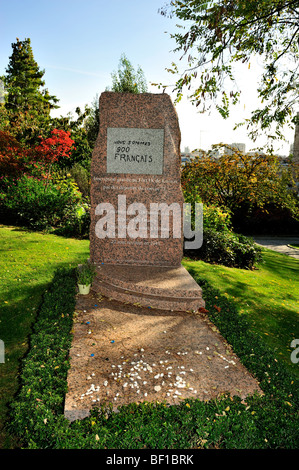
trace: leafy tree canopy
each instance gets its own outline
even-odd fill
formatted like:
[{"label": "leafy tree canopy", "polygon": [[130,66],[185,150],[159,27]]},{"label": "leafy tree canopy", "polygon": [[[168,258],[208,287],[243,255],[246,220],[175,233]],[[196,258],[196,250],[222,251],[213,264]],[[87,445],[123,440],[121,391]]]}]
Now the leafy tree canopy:
[{"label": "leafy tree canopy", "polygon": [[[299,220],[299,209],[297,201],[297,191],[291,165],[285,169],[281,167],[279,158],[273,155],[255,154],[244,154],[236,149],[231,148],[232,154],[227,154],[228,147],[222,144],[214,145],[212,150],[207,153],[202,151],[200,155],[184,166],[182,170],[182,186],[187,202],[197,202],[201,201],[209,205],[215,205],[229,210],[234,214],[239,208],[248,209],[258,208],[263,211],[267,211],[270,206],[289,210],[294,219]],[[226,152],[218,158],[213,155],[214,149],[222,149]]]},{"label": "leafy tree canopy", "polygon": [[143,71],[139,65],[136,71],[135,70],[131,63],[127,58],[125,54],[122,54],[119,63],[118,71],[111,74],[112,80],[112,84],[111,91],[118,92],[127,92],[136,94],[141,93],[147,92],[147,86],[145,77]]},{"label": "leafy tree canopy", "polygon": [[[184,20],[177,33],[171,35],[177,46],[175,50],[183,53],[180,59],[187,59],[186,69],[180,76],[176,83],[177,101],[181,99],[184,88],[190,89],[194,85],[190,99],[204,113],[213,103],[224,118],[228,117],[231,104],[237,104],[241,92],[235,87],[235,78],[232,66],[238,62],[250,64],[253,56],[260,56],[263,61],[263,72],[257,90],[262,104],[260,108],[253,111],[250,118],[245,121],[250,136],[254,141],[262,130],[271,139],[283,139],[282,127],[286,124],[291,125],[298,120],[294,109],[298,98],[299,78],[298,74],[299,60],[298,48],[299,40],[299,0],[174,0],[160,10],[160,14]],[[166,70],[172,73],[179,73],[177,65],[172,62],[172,67]],[[229,80],[232,88],[228,91],[224,85]]]},{"label": "leafy tree canopy", "polygon": [[[119,62],[118,71],[111,74],[112,80],[112,86],[105,89],[108,91],[133,93],[135,94],[147,92],[147,85],[144,73],[140,66],[135,70],[131,63],[123,53]],[[88,141],[91,149],[94,147],[98,135],[100,118],[99,111],[99,97],[97,94],[89,108],[89,113],[84,122],[84,128],[86,131]]]},{"label": "leafy tree canopy", "polygon": [[93,149],[98,135],[99,129],[99,98],[98,94],[97,94],[94,99],[89,108],[89,113],[84,123],[84,127],[86,131],[87,135],[87,139],[89,143],[91,149]]}]

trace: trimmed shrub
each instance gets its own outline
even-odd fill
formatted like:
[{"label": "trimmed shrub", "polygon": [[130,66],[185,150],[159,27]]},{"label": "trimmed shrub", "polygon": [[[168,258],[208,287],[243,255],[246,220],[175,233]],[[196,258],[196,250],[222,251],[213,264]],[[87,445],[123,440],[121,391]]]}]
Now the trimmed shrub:
[{"label": "trimmed shrub", "polygon": [[262,260],[262,253],[261,248],[256,245],[251,238],[228,231],[219,232],[212,228],[204,228],[203,235],[203,243],[201,247],[195,250],[189,249],[184,251],[185,256],[197,260],[202,260],[209,263],[221,264],[225,266],[246,269],[251,269],[254,265]]},{"label": "trimmed shrub", "polygon": [[88,204],[82,202],[82,198],[81,194],[74,185],[61,181],[59,185],[55,184],[51,181],[46,181],[23,175],[22,178],[15,180],[7,180],[2,183],[2,189],[0,193],[0,213],[3,222],[24,226],[34,230],[44,230],[51,231],[55,229],[67,235],[80,235],[89,231],[89,208]]}]

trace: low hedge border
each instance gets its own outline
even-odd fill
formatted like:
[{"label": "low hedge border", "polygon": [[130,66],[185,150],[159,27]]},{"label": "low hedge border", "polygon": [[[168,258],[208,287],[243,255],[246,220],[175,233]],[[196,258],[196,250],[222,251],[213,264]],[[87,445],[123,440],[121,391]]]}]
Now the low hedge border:
[{"label": "low hedge border", "polygon": [[265,395],[248,397],[245,402],[238,397],[226,396],[206,402],[193,399],[184,400],[178,406],[167,406],[164,402],[133,404],[121,407],[118,413],[113,413],[109,406],[93,410],[88,418],[70,423],[63,416],[64,397],[67,389],[68,356],[72,337],[71,333],[75,306],[75,278],[73,270],[58,270],[55,275],[52,284],[45,294],[30,342],[30,349],[23,362],[20,391],[11,406],[11,421],[8,427],[10,433],[19,436],[22,447],[33,449],[65,449],[69,448],[88,449],[161,449],[216,448],[238,449],[281,448],[295,449],[298,443],[298,400],[296,379],[289,376],[260,338],[253,334],[244,318],[239,316],[234,305],[202,279],[196,279],[202,287],[207,309],[212,320],[251,373],[257,377]]},{"label": "low hedge border", "polygon": [[204,227],[204,234],[202,246],[196,249],[188,249],[184,250],[185,256],[194,260],[201,260],[210,263],[220,264],[229,267],[234,267],[244,269],[252,269],[255,264],[262,261],[262,252],[260,247],[254,243],[253,238],[238,234],[228,230],[224,231],[219,231],[212,228],[208,228]]}]

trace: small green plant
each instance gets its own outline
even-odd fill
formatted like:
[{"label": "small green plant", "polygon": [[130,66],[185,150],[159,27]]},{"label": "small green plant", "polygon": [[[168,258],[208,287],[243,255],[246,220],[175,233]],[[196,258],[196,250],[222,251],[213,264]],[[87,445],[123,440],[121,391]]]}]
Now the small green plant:
[{"label": "small green plant", "polygon": [[79,265],[76,270],[77,281],[78,283],[79,284],[87,286],[91,284],[96,274],[96,267],[89,262],[86,262],[86,263]]}]

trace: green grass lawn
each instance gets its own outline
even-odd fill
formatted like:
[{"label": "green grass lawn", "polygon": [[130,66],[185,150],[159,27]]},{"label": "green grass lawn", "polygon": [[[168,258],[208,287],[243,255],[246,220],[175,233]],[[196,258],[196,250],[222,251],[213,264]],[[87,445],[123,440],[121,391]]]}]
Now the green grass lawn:
[{"label": "green grass lawn", "polygon": [[21,360],[28,348],[28,337],[44,292],[51,281],[55,270],[60,267],[69,266],[75,266],[89,257],[89,241],[66,238],[1,225],[0,234],[0,339],[4,341],[5,347],[5,363],[0,365],[0,447],[9,445],[5,440],[2,426],[7,413],[7,406],[18,388],[18,374]]},{"label": "green grass lawn", "polygon": [[219,290],[221,294],[234,301],[241,315],[245,315],[252,325],[252,330],[259,334],[264,339],[278,359],[282,359],[289,370],[298,375],[298,364],[293,364],[290,359],[292,349],[290,345],[292,340],[299,337],[299,324],[298,320],[299,306],[299,261],[283,254],[277,253],[271,250],[263,249],[264,262],[258,265],[258,270],[246,270],[208,264],[201,261],[193,261],[186,259],[182,262],[192,275],[205,279],[215,288]]}]

